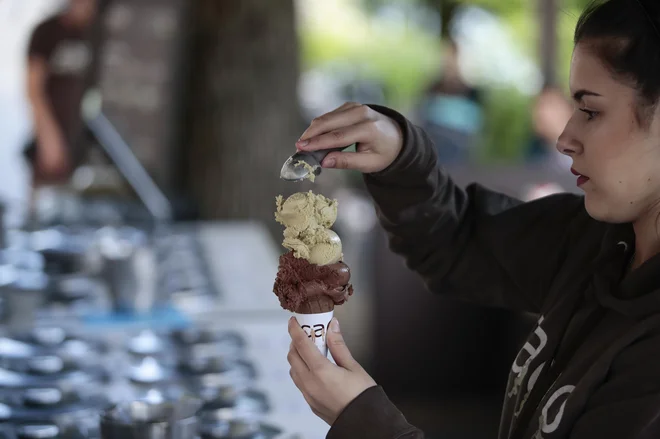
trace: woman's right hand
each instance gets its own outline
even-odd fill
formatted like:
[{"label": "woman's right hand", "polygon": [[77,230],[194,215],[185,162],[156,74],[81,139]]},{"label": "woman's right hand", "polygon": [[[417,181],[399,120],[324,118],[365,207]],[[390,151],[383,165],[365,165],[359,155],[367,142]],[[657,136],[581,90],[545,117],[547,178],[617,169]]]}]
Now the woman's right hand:
[{"label": "woman's right hand", "polygon": [[303,151],[312,151],[336,148],[357,144],[357,152],[330,152],[323,161],[322,167],[358,170],[364,173],[372,173],[381,171],[388,167],[398,156],[403,146],[403,136],[400,127],[397,122],[365,105],[354,103],[346,103],[335,110],[314,119],[309,128],[305,131],[296,145],[297,149]]}]

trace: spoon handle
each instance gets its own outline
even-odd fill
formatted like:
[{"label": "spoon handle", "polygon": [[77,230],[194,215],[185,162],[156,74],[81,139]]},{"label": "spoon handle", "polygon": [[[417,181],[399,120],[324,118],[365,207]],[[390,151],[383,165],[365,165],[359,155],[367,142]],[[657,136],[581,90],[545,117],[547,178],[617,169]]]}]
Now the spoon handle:
[{"label": "spoon handle", "polygon": [[329,153],[337,151],[338,152],[342,151],[352,146],[354,146],[354,144],[343,147],[340,147],[329,149],[320,150],[303,152],[303,154],[307,154],[312,156],[320,165],[322,162]]}]

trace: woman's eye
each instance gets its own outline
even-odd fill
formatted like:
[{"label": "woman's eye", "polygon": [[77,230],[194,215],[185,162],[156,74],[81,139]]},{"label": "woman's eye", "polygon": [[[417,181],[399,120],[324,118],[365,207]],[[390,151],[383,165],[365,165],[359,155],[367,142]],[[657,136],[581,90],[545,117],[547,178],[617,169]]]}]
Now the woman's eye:
[{"label": "woman's eye", "polygon": [[579,110],[586,114],[587,114],[587,118],[589,121],[594,119],[599,113],[599,112],[586,109],[581,109]]}]

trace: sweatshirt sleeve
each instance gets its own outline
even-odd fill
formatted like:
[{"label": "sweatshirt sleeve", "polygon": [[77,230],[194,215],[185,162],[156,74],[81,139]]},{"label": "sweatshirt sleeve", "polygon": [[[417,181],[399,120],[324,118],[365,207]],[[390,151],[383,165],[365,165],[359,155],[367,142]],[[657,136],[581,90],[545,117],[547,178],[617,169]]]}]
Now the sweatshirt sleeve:
[{"label": "sweatshirt sleeve", "polygon": [[408,423],[403,415],[388,398],[381,386],[375,386],[366,390],[350,403],[342,412],[330,429],[326,439],[345,439],[349,438],[372,439],[424,439],[423,432]]},{"label": "sweatshirt sleeve", "polygon": [[439,165],[434,145],[425,133],[398,113],[385,107],[370,106],[375,110],[395,120],[403,130],[404,146],[397,160],[385,170],[378,173],[364,175],[367,189],[375,201],[380,221],[387,233],[392,250],[405,258],[408,267],[420,274],[431,291],[456,297],[480,304],[533,312],[540,312],[549,283],[559,267],[568,244],[567,229],[578,215],[586,216],[582,197],[570,194],[559,194],[528,203],[489,190],[477,184],[470,185],[465,190],[457,186]]}]

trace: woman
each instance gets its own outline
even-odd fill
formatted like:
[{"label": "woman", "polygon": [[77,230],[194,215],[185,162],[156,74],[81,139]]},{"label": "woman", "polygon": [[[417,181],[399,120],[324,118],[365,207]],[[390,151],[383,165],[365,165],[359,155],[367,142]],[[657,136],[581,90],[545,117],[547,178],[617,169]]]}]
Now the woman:
[{"label": "woman", "polygon": [[[576,107],[556,147],[572,159],[572,170],[585,196],[557,195],[525,204],[475,185],[460,190],[439,168],[433,148],[424,133],[394,111],[385,108],[348,104],[315,120],[297,143],[298,150],[319,150],[359,142],[358,153],[333,152],[324,160],[323,167],[356,169],[365,173],[366,184],[377,204],[381,222],[389,234],[392,248],[406,257],[408,265],[423,276],[431,290],[484,304],[504,306],[539,313],[538,325],[513,363],[502,416],[499,438],[660,438],[660,245],[660,31],[660,5],[650,0],[611,0],[589,8],[578,22],[569,83]],[[289,357],[292,378],[314,411],[332,426],[328,438],[422,438],[424,433],[411,426],[351,356],[341,338],[337,322],[333,320],[328,340],[336,366],[319,354],[293,319],[288,326],[293,342]]]}]

